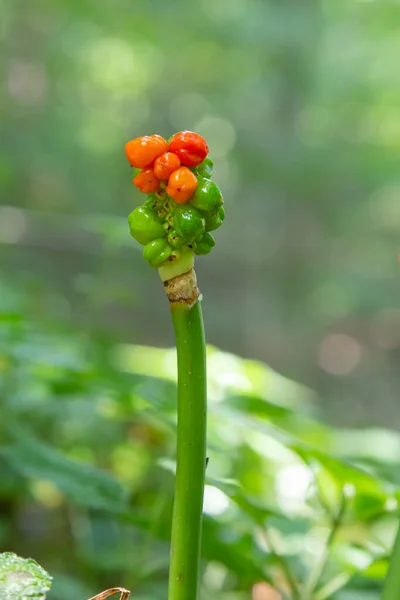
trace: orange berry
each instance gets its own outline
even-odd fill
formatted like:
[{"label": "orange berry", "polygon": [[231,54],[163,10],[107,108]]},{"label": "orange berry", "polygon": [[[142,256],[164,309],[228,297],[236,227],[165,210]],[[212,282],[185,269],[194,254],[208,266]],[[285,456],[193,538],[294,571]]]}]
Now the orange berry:
[{"label": "orange berry", "polygon": [[155,134],[150,136],[143,136],[130,141],[125,146],[125,152],[130,165],[137,168],[145,168],[151,166],[155,159],[162,154],[167,151],[168,147],[167,141],[159,135]]},{"label": "orange berry", "polygon": [[171,174],[169,178],[166,190],[168,195],[176,201],[177,203],[182,204],[186,202],[190,199],[197,187],[198,183],[197,177],[195,175],[191,170],[186,167],[180,167]]},{"label": "orange berry", "polygon": [[140,191],[146,194],[152,193],[158,191],[160,183],[159,179],[155,175],[153,169],[144,169],[135,177],[133,181],[134,185],[140,189]]},{"label": "orange berry", "polygon": [[170,152],[167,152],[157,157],[154,163],[154,172],[156,176],[160,179],[168,179],[172,172],[176,170],[181,166],[181,162],[178,156]]}]

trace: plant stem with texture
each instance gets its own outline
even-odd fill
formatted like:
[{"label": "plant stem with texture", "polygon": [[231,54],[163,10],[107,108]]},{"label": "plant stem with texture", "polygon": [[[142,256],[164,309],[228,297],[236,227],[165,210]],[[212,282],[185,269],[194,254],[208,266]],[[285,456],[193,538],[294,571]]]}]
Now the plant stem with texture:
[{"label": "plant stem with texture", "polygon": [[170,574],[169,579],[169,600],[198,600],[202,515],[206,461],[206,362],[205,341],[202,314],[195,274],[191,271],[164,283],[169,301],[176,339],[178,367],[178,405],[176,482],[172,526]]},{"label": "plant stem with texture", "polygon": [[382,600],[399,600],[400,596],[400,525],[398,531],[395,541],[390,560],[389,569],[386,578],[383,590]]}]

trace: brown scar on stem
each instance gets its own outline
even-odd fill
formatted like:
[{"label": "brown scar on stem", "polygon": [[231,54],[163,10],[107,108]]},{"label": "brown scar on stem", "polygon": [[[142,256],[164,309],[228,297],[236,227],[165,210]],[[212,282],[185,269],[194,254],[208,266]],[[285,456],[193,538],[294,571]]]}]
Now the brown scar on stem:
[{"label": "brown scar on stem", "polygon": [[184,273],[164,282],[165,291],[170,303],[170,304],[185,303],[190,308],[192,308],[199,298],[200,294],[197,284],[197,279],[193,267],[191,270]]},{"label": "brown scar on stem", "polygon": [[116,594],[119,593],[121,594],[119,600],[128,600],[130,596],[130,591],[124,588],[120,587],[114,587],[116,588],[111,588],[100,593],[90,598],[89,600],[105,600],[111,596]]}]

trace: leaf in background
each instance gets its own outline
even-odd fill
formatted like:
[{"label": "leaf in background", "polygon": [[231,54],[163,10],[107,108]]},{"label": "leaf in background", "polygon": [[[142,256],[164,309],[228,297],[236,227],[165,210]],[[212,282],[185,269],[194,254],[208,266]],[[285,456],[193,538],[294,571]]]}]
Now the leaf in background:
[{"label": "leaf in background", "polygon": [[245,534],[237,532],[230,528],[225,527],[215,519],[209,516],[205,516],[204,520],[202,556],[209,561],[215,561],[225,565],[229,569],[237,573],[241,580],[243,586],[248,586],[258,580],[269,580],[267,569],[269,555],[259,549],[256,545],[251,532]]},{"label": "leaf in background", "polygon": [[266,521],[272,516],[283,517],[276,509],[273,509],[261,504],[260,502],[246,495],[240,483],[233,480],[224,480],[210,477],[206,477],[206,482],[207,484],[215,487],[223,492],[245,513],[252,518],[254,522],[260,525],[265,525]]},{"label": "leaf in background", "polygon": [[78,505],[115,512],[121,512],[126,506],[126,500],[124,491],[118,482],[106,473],[89,465],[72,460],[53,448],[29,435],[19,428],[13,428],[12,435],[14,443],[0,448],[0,454],[15,471],[25,477],[51,481],[65,496]]},{"label": "leaf in background", "polygon": [[377,580],[383,581],[385,578],[388,570],[389,562],[388,558],[381,558],[372,562],[362,573],[365,577]]}]

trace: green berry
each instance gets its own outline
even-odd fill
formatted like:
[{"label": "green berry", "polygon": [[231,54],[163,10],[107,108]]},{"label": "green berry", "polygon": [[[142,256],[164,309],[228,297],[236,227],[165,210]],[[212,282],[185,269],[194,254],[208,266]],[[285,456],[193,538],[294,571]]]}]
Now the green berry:
[{"label": "green berry", "polygon": [[206,227],[205,228],[207,232],[212,231],[219,228],[222,224],[225,217],[225,210],[221,205],[215,212],[211,213],[205,213],[204,215],[206,223]]},{"label": "green berry", "polygon": [[199,175],[198,180],[198,185],[193,195],[190,199],[190,204],[201,211],[214,211],[223,204],[223,198],[220,190],[216,183]]},{"label": "green berry", "polygon": [[155,211],[150,206],[140,206],[130,213],[128,220],[131,236],[141,244],[144,245],[157,238],[162,237],[165,233],[163,226],[160,222]]},{"label": "green berry", "polygon": [[146,199],[143,205],[143,206],[152,208],[153,210],[158,211],[162,206],[162,200],[158,197],[157,193],[153,193],[146,196]]},{"label": "green berry", "polygon": [[197,172],[200,176],[208,178],[211,178],[213,171],[214,165],[213,161],[210,157],[206,157],[204,161],[197,166]]},{"label": "green berry", "polygon": [[167,241],[163,238],[158,238],[160,239],[155,239],[146,245],[143,251],[143,256],[145,260],[147,260],[152,267],[157,268],[169,258],[172,254],[172,250]]},{"label": "green berry", "polygon": [[194,242],[195,238],[205,232],[205,220],[201,213],[191,206],[186,204],[177,206],[173,218],[174,227],[179,236],[187,243]]},{"label": "green berry", "polygon": [[211,234],[207,232],[203,235],[203,236],[200,242],[197,243],[197,246],[195,250],[195,254],[198,255],[204,255],[209,253],[215,245],[215,240]]}]

